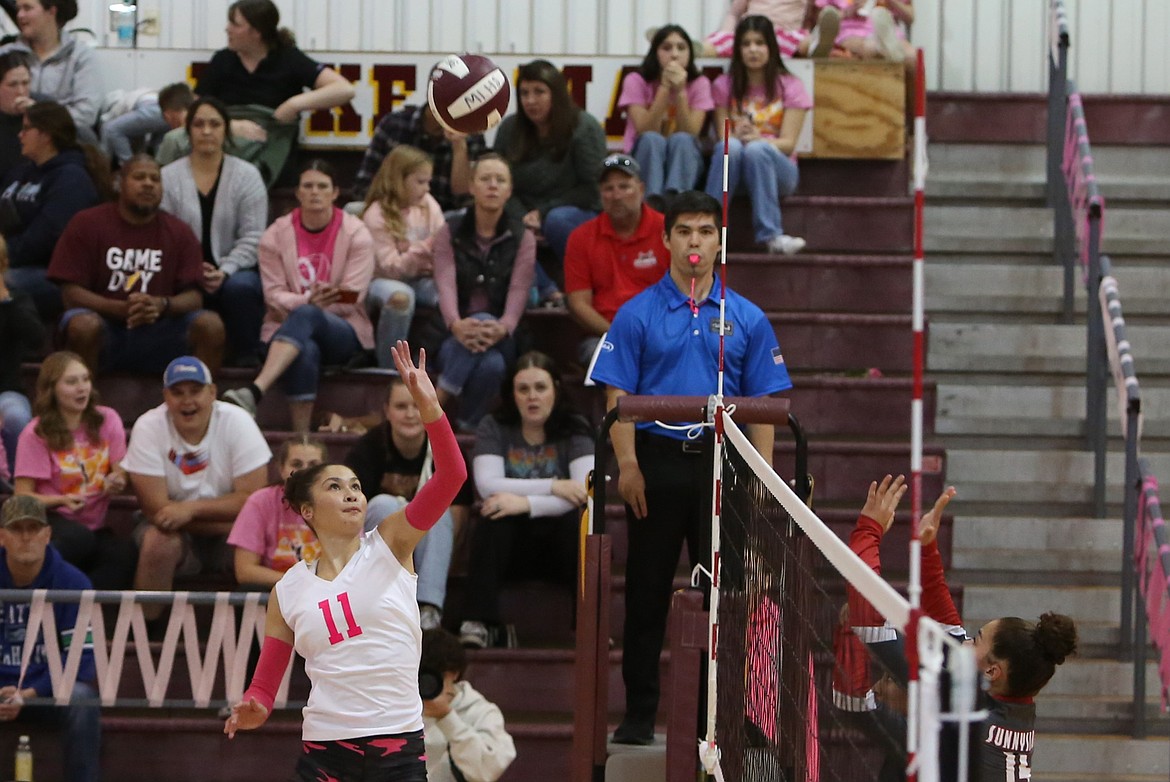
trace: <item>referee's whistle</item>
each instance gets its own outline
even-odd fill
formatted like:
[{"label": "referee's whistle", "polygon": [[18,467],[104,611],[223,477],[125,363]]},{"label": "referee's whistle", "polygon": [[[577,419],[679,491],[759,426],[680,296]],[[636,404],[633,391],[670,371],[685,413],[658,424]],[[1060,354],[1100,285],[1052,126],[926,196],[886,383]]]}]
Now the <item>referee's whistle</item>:
[{"label": "referee's whistle", "polygon": [[692,266],[697,266],[700,262],[701,258],[699,254],[693,253],[687,256],[688,260]]}]

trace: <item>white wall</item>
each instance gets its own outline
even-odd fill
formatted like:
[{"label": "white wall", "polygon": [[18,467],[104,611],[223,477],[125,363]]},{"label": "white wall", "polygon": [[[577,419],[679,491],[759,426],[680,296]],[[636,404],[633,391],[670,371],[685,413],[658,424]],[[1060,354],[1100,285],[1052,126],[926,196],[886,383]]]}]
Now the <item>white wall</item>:
[{"label": "white wall", "polygon": [[[645,28],[670,20],[681,24],[698,37],[718,27],[728,0],[276,0],[285,23],[295,30],[303,48],[322,51],[446,52],[463,50],[502,54],[638,56],[646,51]],[[989,92],[1038,92],[1046,88],[1045,35],[1047,0],[917,0],[913,40],[926,50],[928,89]],[[1084,92],[1170,94],[1170,0],[1067,0],[1072,36],[1069,70]],[[223,28],[229,0],[139,0],[142,16],[159,15],[159,36],[141,36],[140,47],[213,50],[223,45]],[[98,30],[100,43],[106,43],[105,2],[81,0],[82,12],[75,24]]]}]

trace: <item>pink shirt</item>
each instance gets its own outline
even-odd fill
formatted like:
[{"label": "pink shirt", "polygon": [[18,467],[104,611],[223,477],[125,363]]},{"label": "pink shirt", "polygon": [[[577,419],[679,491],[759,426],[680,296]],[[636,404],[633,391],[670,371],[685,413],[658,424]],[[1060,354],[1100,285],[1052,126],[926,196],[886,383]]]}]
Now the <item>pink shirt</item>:
[{"label": "pink shirt", "polygon": [[301,285],[301,292],[308,291],[314,283],[320,280],[327,281],[331,280],[334,251],[338,234],[342,221],[342,211],[334,207],[331,221],[324,229],[316,232],[309,231],[303,226],[299,207],[293,212],[292,219],[296,240],[298,259],[298,273]]},{"label": "pink shirt", "polygon": [[[659,86],[659,81],[647,83],[643,76],[636,71],[627,74],[622,83],[622,89],[618,102],[619,109],[637,105],[649,107],[653,102]],[[701,75],[688,83],[685,90],[688,104],[691,109],[710,111],[715,105],[712,99],[711,85],[707,77]],[[623,142],[623,150],[628,153],[633,149],[637,134],[633,120],[627,116],[627,120]],[[673,104],[667,109],[668,125],[673,125],[675,107]]]},{"label": "pink shirt", "polygon": [[261,556],[261,565],[283,573],[300,561],[312,562],[319,556],[320,545],[316,537],[298,513],[294,511],[285,504],[282,484],[275,484],[254,492],[247,500],[237,516],[227,541],[231,545],[253,552]]},{"label": "pink shirt", "polygon": [[432,252],[434,236],[444,223],[443,211],[438,203],[430,194],[426,194],[421,203],[401,210],[405,229],[404,238],[411,244],[405,252],[398,250],[397,238],[388,231],[381,204],[375,202],[368,207],[362,217],[373,239],[376,265],[374,276],[378,278],[409,280],[430,276],[430,271],[433,267],[433,257]]},{"label": "pink shirt", "polygon": [[778,77],[776,85],[776,98],[769,102],[763,85],[748,88],[741,106],[737,108],[731,96],[731,75],[724,73],[717,78],[712,87],[713,98],[716,106],[727,108],[732,119],[747,115],[757,127],[761,135],[767,137],[779,137],[785,108],[806,110],[812,108],[812,102],[803,84],[799,78],[790,74],[783,74]]},{"label": "pink shirt", "polygon": [[51,451],[46,442],[34,431],[41,418],[34,418],[22,431],[18,441],[14,477],[34,479],[33,491],[38,494],[81,496],[87,501],[79,510],[73,511],[64,506],[55,507],[51,511],[95,530],[104,527],[110,497],[105,494],[106,478],[126,454],[126,437],[122,421],[117,412],[107,407],[97,405],[96,409],[105,418],[99,432],[99,443],[91,443],[84,426],[73,431],[74,444],[70,449]]}]

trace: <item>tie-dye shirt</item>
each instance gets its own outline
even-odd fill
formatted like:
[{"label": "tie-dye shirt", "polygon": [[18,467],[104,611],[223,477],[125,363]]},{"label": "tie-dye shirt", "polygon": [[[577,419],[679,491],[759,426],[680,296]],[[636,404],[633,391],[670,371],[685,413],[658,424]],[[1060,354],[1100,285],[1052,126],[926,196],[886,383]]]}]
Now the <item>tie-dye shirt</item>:
[{"label": "tie-dye shirt", "polygon": [[300,516],[284,502],[283,485],[275,484],[254,492],[247,500],[237,516],[227,542],[231,545],[256,553],[261,557],[260,564],[279,572],[285,572],[299,561],[312,562],[319,556],[320,545],[315,535]]},{"label": "tie-dye shirt", "polygon": [[781,74],[777,79],[774,99],[769,101],[763,85],[747,88],[742,104],[737,106],[731,92],[731,78],[729,74],[723,74],[716,78],[712,86],[712,95],[715,106],[727,108],[733,120],[742,116],[748,117],[756,126],[762,136],[772,138],[780,136],[785,109],[798,109],[807,110],[812,108],[812,102],[802,81],[792,74]]},{"label": "tie-dye shirt", "polygon": [[107,476],[126,454],[126,437],[122,421],[117,412],[107,407],[97,405],[96,410],[104,417],[97,442],[91,442],[84,426],[74,430],[72,447],[54,452],[35,431],[40,419],[35,417],[21,433],[18,443],[14,477],[34,479],[33,491],[38,494],[83,497],[86,503],[78,510],[71,510],[62,504],[51,511],[95,530],[104,527],[110,497],[105,493]]}]

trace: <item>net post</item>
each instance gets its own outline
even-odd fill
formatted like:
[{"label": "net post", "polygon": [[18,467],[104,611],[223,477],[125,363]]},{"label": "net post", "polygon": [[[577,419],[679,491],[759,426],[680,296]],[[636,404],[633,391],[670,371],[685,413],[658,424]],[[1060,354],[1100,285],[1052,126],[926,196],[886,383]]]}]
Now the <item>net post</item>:
[{"label": "net post", "polygon": [[[708,657],[706,734],[704,741],[699,743],[700,760],[708,775],[718,775],[719,755],[716,731],[718,683],[718,669],[717,654],[719,625],[718,621],[720,586],[720,539],[724,422],[725,410],[721,393],[710,397],[707,408],[707,422],[713,424],[715,432],[713,451],[712,476],[711,547],[710,557],[711,571],[711,583],[707,641]],[[722,346],[722,322],[720,340]],[[722,379],[722,363],[719,374]]]}]

